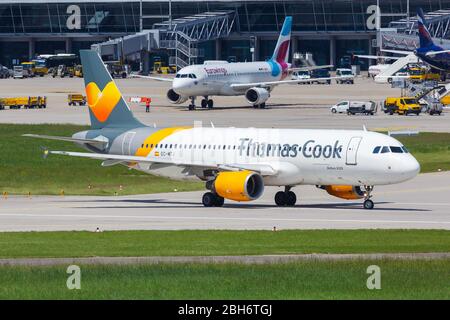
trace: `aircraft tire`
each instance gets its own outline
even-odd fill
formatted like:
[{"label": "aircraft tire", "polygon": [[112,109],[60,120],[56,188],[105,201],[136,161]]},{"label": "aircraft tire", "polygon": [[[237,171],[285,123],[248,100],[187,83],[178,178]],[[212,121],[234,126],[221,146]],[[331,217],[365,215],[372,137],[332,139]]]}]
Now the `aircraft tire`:
[{"label": "aircraft tire", "polygon": [[201,106],[202,108],[206,108],[208,103],[209,102],[205,99],[202,99],[201,102]]},{"label": "aircraft tire", "polygon": [[374,202],[372,200],[368,199],[364,201],[363,205],[364,209],[366,209],[370,210],[374,208]]},{"label": "aircraft tire", "polygon": [[208,99],[210,100],[207,100],[207,107],[210,109],[212,109],[214,105],[214,103],[212,99]]},{"label": "aircraft tire", "polygon": [[215,195],[215,201],[214,206],[217,207],[222,207],[224,203],[224,198],[218,195]]},{"label": "aircraft tire", "polygon": [[188,108],[190,111],[195,110],[195,106],[191,104],[190,104]]},{"label": "aircraft tire", "polygon": [[280,191],[275,194],[275,198],[274,199],[277,206],[285,206],[286,204],[286,193],[282,191]]},{"label": "aircraft tire", "polygon": [[216,201],[216,195],[211,192],[207,192],[203,195],[202,200],[202,204],[206,207],[212,207],[215,205]]},{"label": "aircraft tire", "polygon": [[297,198],[295,193],[291,191],[289,191],[285,193],[286,205],[287,206],[295,206]]},{"label": "aircraft tire", "polygon": [[260,109],[264,109],[266,106],[266,104],[264,103],[260,104],[259,107]]}]

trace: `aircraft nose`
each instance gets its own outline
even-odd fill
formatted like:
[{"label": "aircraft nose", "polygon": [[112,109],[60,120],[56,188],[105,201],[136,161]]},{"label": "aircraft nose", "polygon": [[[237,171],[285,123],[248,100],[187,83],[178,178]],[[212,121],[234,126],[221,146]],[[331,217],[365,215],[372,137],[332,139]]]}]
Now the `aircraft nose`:
[{"label": "aircraft nose", "polygon": [[409,159],[401,162],[401,175],[406,179],[411,179],[415,177],[420,171],[420,165],[418,161],[412,156],[410,154]]},{"label": "aircraft nose", "polygon": [[411,155],[409,155],[408,159],[397,159],[399,160],[396,166],[398,168],[397,175],[401,181],[404,181],[409,180],[413,178],[419,174],[420,170],[420,165],[418,161]]}]

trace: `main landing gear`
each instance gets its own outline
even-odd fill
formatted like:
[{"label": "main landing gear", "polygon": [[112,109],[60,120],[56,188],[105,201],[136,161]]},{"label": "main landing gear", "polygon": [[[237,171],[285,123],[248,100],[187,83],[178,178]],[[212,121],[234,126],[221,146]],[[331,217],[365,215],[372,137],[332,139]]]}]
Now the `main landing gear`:
[{"label": "main landing gear", "polygon": [[[201,100],[201,107],[203,108],[207,108],[212,109],[214,105],[214,103],[212,99],[208,99],[208,96],[205,96],[204,99]],[[192,97],[194,96],[190,97],[191,101],[191,102],[188,107],[189,110],[195,110],[196,106],[195,105],[195,101],[196,97]]]},{"label": "main landing gear", "polygon": [[365,186],[365,191],[366,189],[363,205],[364,209],[373,209],[374,207],[374,202],[371,200],[369,199],[372,197],[371,193],[373,190],[373,186]]},{"label": "main landing gear", "polygon": [[203,100],[202,98],[201,105],[202,108],[207,108],[212,109],[214,104],[212,99],[208,99],[208,96],[205,96]]},{"label": "main landing gear", "polygon": [[223,206],[224,202],[224,198],[220,196],[215,193],[211,192],[206,192],[203,196],[202,198],[202,202],[205,207],[219,207]]},{"label": "main landing gear", "polygon": [[266,103],[264,101],[264,103],[253,105],[253,108],[258,109],[258,108],[263,109],[266,107]]},{"label": "main landing gear", "polygon": [[292,186],[286,186],[284,192],[280,191],[275,194],[275,202],[277,206],[295,206],[296,200],[297,200],[296,195],[294,192],[290,191],[291,187]]}]

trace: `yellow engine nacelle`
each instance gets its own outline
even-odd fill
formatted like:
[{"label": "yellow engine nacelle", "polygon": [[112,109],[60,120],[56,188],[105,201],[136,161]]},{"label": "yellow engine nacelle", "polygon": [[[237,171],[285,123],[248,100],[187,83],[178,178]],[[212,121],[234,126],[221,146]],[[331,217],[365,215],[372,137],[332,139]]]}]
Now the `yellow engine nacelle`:
[{"label": "yellow engine nacelle", "polygon": [[254,172],[245,170],[246,171],[220,172],[214,181],[213,186],[214,191],[220,196],[227,199],[237,201],[249,201],[254,200],[260,197],[264,190],[264,183],[262,177],[258,174]]},{"label": "yellow engine nacelle", "polygon": [[328,193],[329,194],[339,198],[350,200],[359,199],[363,198],[365,196],[365,192],[362,190],[360,186],[342,185],[327,185],[329,186],[324,186],[324,188]]}]

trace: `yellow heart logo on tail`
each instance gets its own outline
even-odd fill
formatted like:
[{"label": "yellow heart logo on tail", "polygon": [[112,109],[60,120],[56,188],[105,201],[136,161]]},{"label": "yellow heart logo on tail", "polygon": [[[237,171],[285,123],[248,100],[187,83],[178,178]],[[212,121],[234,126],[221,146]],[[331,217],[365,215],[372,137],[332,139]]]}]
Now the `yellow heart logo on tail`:
[{"label": "yellow heart logo on tail", "polygon": [[121,95],[118,89],[113,81],[111,81],[103,88],[102,92],[94,82],[90,82],[86,87],[87,100],[89,108],[93,113],[97,120],[101,122],[105,122],[118,103],[121,97]]}]

